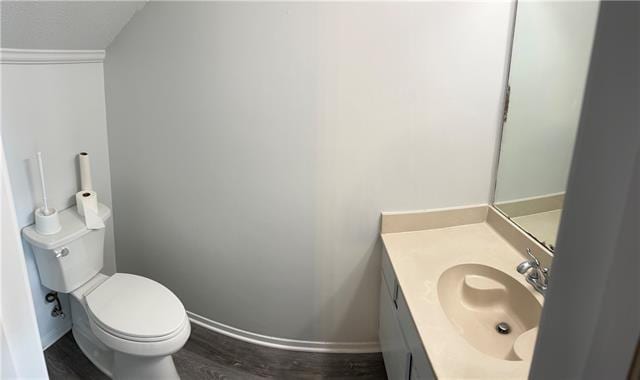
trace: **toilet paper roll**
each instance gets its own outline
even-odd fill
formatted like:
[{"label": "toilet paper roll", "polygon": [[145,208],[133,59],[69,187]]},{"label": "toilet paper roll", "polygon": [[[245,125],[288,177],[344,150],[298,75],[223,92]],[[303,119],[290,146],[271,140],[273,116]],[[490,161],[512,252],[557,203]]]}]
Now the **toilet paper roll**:
[{"label": "toilet paper roll", "polygon": [[97,194],[93,191],[81,191],[76,194],[76,198],[77,210],[80,215],[84,216],[86,227],[90,229],[99,229],[105,227],[104,222],[98,215],[98,205]]},{"label": "toilet paper roll", "polygon": [[45,235],[50,235],[58,233],[61,229],[61,223],[60,225],[59,215],[56,209],[52,208],[48,209],[49,213],[45,213],[43,208],[39,208],[34,211],[35,219],[35,228],[38,233]]},{"label": "toilet paper roll", "polygon": [[76,193],[76,202],[79,214],[83,216],[85,215],[85,210],[93,210],[97,215],[98,208],[98,204],[97,193],[93,191],[81,191]]},{"label": "toilet paper roll", "polygon": [[81,152],[78,156],[80,172],[80,177],[81,187],[80,187],[82,191],[92,191],[92,183],[90,161],[89,156],[87,152]]}]

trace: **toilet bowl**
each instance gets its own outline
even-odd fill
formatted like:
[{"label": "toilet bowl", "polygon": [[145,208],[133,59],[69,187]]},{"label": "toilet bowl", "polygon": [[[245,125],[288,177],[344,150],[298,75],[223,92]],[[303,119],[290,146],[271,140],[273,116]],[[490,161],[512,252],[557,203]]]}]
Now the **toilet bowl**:
[{"label": "toilet bowl", "polygon": [[[115,379],[179,379],[171,355],[182,348],[190,335],[190,323],[183,305],[176,295],[160,283],[138,275],[119,273],[109,276],[99,273],[102,265],[104,230],[88,230],[73,207],[59,213],[63,229],[55,235],[41,235],[31,226],[25,228],[22,235],[32,245],[41,281],[44,286],[57,291],[70,294],[72,325],[72,333],[82,351],[101,371]],[[110,210],[105,205],[99,205],[99,216],[106,220],[110,215]]]},{"label": "toilet bowl", "polygon": [[72,312],[73,330],[74,335],[84,334],[80,339],[76,339],[83,352],[104,372],[117,379],[134,379],[179,378],[170,356],[183,347],[190,334],[190,324],[183,305],[171,291],[159,283],[141,276],[121,273],[117,273],[110,277],[100,274],[93,278],[85,285],[71,293],[73,303],[77,305]]}]

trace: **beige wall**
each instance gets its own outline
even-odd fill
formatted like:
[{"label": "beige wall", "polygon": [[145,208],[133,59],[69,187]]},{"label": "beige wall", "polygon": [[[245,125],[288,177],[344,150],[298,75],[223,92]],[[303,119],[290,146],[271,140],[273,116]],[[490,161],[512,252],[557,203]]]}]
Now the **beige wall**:
[{"label": "beige wall", "polygon": [[221,323],[252,332],[283,338],[318,341],[376,342],[380,247],[378,235],[380,211],[411,210],[485,203],[489,201],[510,20],[509,3],[171,3],[151,2],[134,17],[108,49],[105,67],[109,135],[119,270],[150,276],[174,290],[192,312]]}]

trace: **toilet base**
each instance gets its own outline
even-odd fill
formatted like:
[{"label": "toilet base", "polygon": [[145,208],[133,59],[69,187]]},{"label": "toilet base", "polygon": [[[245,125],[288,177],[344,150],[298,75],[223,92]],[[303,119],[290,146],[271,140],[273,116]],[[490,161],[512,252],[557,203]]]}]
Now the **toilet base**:
[{"label": "toilet base", "polygon": [[72,329],[72,333],[76,342],[84,354],[97,368],[108,376],[113,378],[112,373],[114,358],[114,351],[110,349],[100,342],[93,336],[91,331],[85,331],[89,328],[78,325],[74,325]]},{"label": "toilet base", "polygon": [[99,369],[108,376],[114,379],[130,380],[157,379],[180,380],[171,355],[154,357],[145,357],[129,355],[111,350],[94,337],[91,331],[86,331],[81,325],[72,327],[73,335],[79,347],[86,357]]}]

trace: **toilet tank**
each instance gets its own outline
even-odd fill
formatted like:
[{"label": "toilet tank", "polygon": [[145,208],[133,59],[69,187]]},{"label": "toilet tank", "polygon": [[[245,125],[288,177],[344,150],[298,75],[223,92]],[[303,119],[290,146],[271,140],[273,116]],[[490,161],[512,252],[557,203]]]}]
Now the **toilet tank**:
[{"label": "toilet tank", "polygon": [[[103,268],[105,229],[91,230],[86,228],[83,216],[77,214],[77,208],[74,206],[60,212],[61,231],[51,235],[42,235],[35,230],[35,225],[26,226],[22,231],[23,236],[32,248],[34,253],[41,283],[47,288],[64,293],[68,293],[78,288],[97,274]],[[98,215],[105,221],[110,217],[111,211],[106,205],[98,204]]]}]

